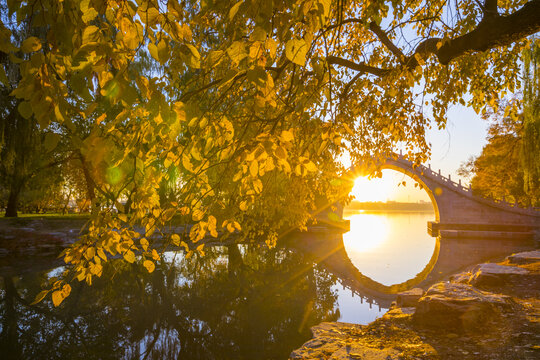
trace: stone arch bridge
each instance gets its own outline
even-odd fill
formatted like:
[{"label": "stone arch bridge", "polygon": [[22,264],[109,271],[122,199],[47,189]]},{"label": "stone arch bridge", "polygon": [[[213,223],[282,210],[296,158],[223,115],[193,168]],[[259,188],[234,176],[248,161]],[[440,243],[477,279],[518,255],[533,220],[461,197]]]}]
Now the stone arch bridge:
[{"label": "stone arch bridge", "polygon": [[[407,175],[420,184],[432,201],[435,213],[435,221],[428,223],[428,231],[432,236],[457,237],[509,237],[532,238],[537,237],[540,230],[540,212],[538,208],[522,208],[510,203],[481,197],[474,194],[470,187],[465,187],[461,184],[461,180],[457,183],[452,180],[450,176],[446,177],[442,175],[440,170],[436,172],[432,170],[431,166],[417,165],[411,162],[401,155],[397,155],[392,157],[388,157],[384,163],[380,164],[379,169],[391,169]],[[352,167],[348,176],[355,177],[366,174],[365,170],[358,170]]]}]

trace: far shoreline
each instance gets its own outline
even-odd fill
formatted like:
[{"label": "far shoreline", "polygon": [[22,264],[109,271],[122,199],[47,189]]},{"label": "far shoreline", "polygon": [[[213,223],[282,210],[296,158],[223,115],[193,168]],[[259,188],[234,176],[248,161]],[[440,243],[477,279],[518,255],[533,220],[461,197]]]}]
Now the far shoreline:
[{"label": "far shoreline", "polygon": [[411,202],[362,202],[352,201],[350,204],[344,207],[344,213],[360,212],[365,213],[434,213],[435,211],[432,203],[428,202],[413,203]]}]

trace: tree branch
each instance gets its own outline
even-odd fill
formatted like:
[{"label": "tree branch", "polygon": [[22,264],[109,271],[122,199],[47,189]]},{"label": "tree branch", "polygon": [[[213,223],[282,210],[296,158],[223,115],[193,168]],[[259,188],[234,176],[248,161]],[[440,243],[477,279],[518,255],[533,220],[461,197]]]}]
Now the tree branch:
[{"label": "tree branch", "polygon": [[497,2],[497,0],[485,0],[484,7],[483,5],[484,18],[490,17],[494,17],[499,16]]},{"label": "tree branch", "polygon": [[[506,46],[535,33],[540,31],[540,0],[531,0],[514,13],[506,16],[498,15],[497,0],[485,0],[484,11],[484,17],[475,29],[468,33],[446,41],[441,38],[429,38],[421,42],[414,51],[404,62],[407,67],[414,68],[418,65],[417,55],[424,58],[431,54],[435,55],[441,64],[446,65],[455,59],[467,53],[485,51],[500,46]],[[334,56],[328,56],[327,61],[331,64],[337,64],[357,71],[371,74],[382,77],[392,70],[390,69],[382,69]],[[372,22],[369,26],[379,39],[398,59],[402,59],[403,52],[394,44],[390,40],[387,35],[377,24]],[[362,22],[358,19],[349,19],[342,22]]]},{"label": "tree branch", "polygon": [[371,22],[369,25],[370,30],[374,32],[380,40],[382,44],[383,44],[398,58],[400,62],[404,60],[404,56],[401,50],[388,38],[387,33],[382,30],[381,27],[374,22]]},{"label": "tree branch", "polygon": [[391,70],[387,69],[383,69],[367,65],[363,63],[356,63],[352,61],[335,56],[330,55],[326,59],[329,64],[335,64],[343,66],[360,72],[369,73],[381,77],[387,74]]},{"label": "tree branch", "polygon": [[[475,30],[451,40],[442,45],[438,50],[429,52],[434,53],[441,64],[446,65],[454,59],[466,53],[472,52],[483,51],[499,46],[505,46],[540,31],[540,0],[532,0],[524,5],[521,9],[508,16],[485,16]],[[493,9],[497,13],[496,1],[486,0],[486,10],[492,14]]]}]

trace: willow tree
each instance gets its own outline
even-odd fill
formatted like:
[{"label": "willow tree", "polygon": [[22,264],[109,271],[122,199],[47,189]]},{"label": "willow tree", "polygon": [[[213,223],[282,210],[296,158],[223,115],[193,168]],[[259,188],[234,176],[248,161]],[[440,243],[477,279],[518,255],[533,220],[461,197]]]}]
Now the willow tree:
[{"label": "willow tree", "polygon": [[[420,1],[344,1],[317,0],[281,1],[253,0],[240,1],[72,0],[8,1],[9,13],[46,31],[44,38],[28,37],[20,48],[29,56],[18,58],[6,25],[1,32],[0,49],[21,65],[22,80],[12,94],[22,101],[19,110],[24,117],[36,119],[41,127],[60,126],[68,136],[75,132],[72,119],[82,116],[93,125],[89,137],[72,141],[79,147],[98,195],[93,201],[94,212],[88,233],[66,253],[65,260],[74,265],[66,282],[74,278],[91,283],[93,276],[101,276],[104,260],[119,253],[129,262],[141,261],[151,272],[161,255],[152,247],[152,234],[163,229],[175,214],[195,224],[187,234],[164,235],[173,246],[189,247],[184,239],[195,243],[205,237],[241,230],[244,236],[261,236],[271,245],[285,228],[303,227],[323,202],[331,203],[344,196],[337,174],[343,169],[337,158],[347,149],[354,161],[376,159],[401,146],[413,160],[422,161],[430,155],[424,133],[431,123],[444,128],[448,105],[465,102],[481,113],[517,87],[519,54],[528,36],[540,30],[540,1]],[[141,74],[133,65],[144,52],[157,62],[153,73]],[[54,284],[53,300],[58,304],[70,291],[68,283]],[[130,216],[120,215],[104,205],[103,198],[121,212],[129,188]],[[160,198],[157,190],[165,178],[170,194]]]},{"label": "willow tree", "polygon": [[486,117],[491,123],[488,129],[487,143],[478,157],[472,158],[462,166],[459,172],[463,175],[471,178],[471,185],[473,192],[485,197],[489,196],[500,200],[504,199],[527,207],[540,205],[540,199],[540,146],[540,77],[538,76],[540,68],[540,39],[534,37],[523,53],[523,59],[522,84],[520,90],[512,99],[503,101],[497,112],[488,112]]},{"label": "willow tree", "polygon": [[523,132],[521,145],[520,164],[523,170],[523,174],[524,190],[535,206],[540,205],[540,157],[538,156],[540,153],[540,38],[535,38],[529,49],[524,52],[523,110]]}]

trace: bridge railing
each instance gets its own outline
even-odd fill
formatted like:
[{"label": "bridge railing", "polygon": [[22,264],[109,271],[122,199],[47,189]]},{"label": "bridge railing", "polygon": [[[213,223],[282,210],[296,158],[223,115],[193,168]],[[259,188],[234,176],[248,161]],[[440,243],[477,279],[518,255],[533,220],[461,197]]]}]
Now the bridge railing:
[{"label": "bridge railing", "polygon": [[[440,169],[436,172],[432,170],[430,165],[426,166],[422,164],[416,165],[410,161],[401,154],[398,154],[397,161],[402,163],[410,168],[415,171],[419,170],[422,175],[430,177],[436,179],[436,181],[443,183],[445,185],[473,197],[472,189],[470,186],[466,187],[461,183],[461,180],[458,182],[453,181],[450,175],[447,177],[441,174],[441,170]],[[539,211],[540,208],[536,207],[532,207],[524,208],[519,206],[519,204],[515,203],[508,202],[505,198],[499,199],[489,197],[484,199],[490,200],[499,205],[509,208],[518,208],[524,210],[535,211]]]}]

